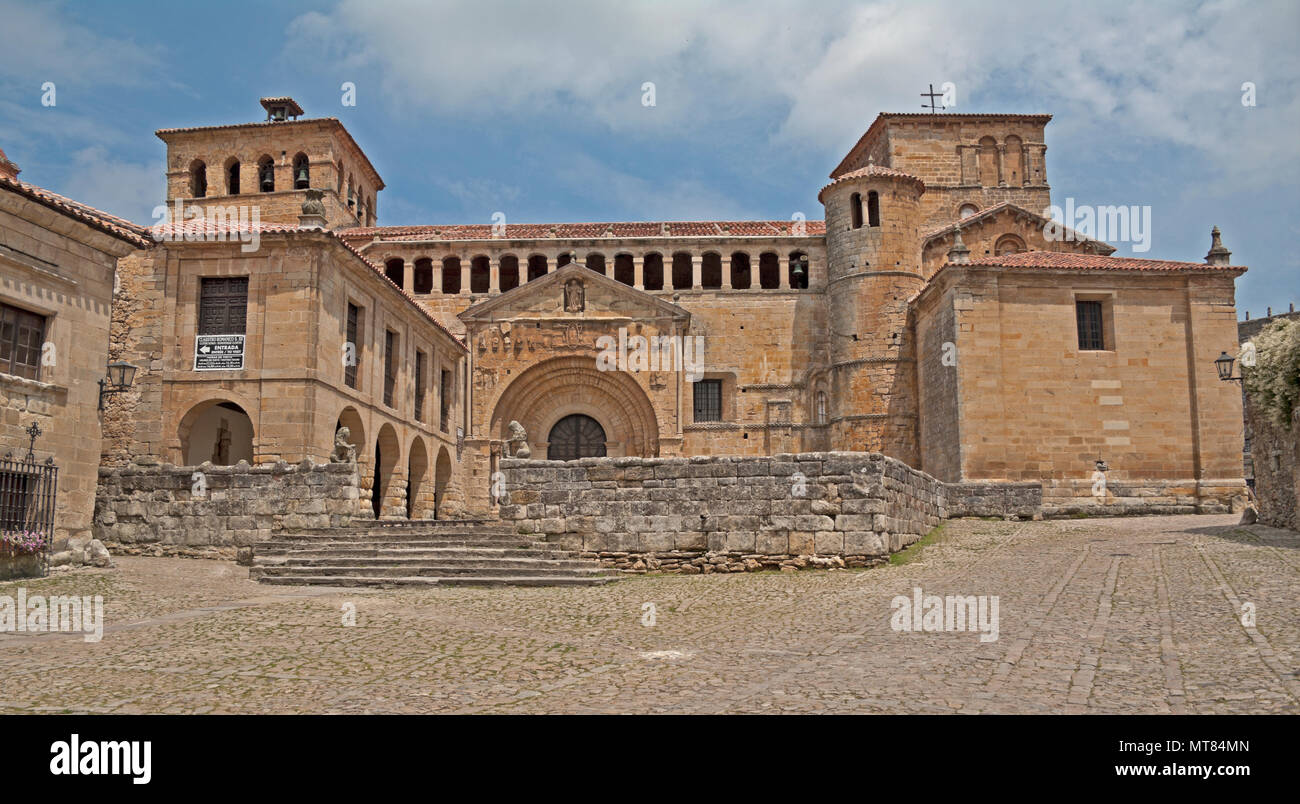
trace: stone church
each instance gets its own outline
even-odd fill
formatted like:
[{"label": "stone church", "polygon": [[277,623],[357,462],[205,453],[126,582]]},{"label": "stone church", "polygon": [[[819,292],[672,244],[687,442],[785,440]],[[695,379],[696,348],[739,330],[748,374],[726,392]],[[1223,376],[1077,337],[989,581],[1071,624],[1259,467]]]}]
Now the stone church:
[{"label": "stone church", "polygon": [[[1046,131],[1050,114],[879,114],[818,193],[825,220],[377,225],[382,177],[340,121],[306,117],[292,98],[262,98],[266,121],[164,130],[169,220],[154,230],[161,243],[121,260],[110,355],[140,367],[134,388],[111,399],[105,426],[105,466],[150,459],[178,465],[326,461],[345,426],[361,467],[362,501],[378,518],[490,516],[497,464],[525,444],[532,458],[742,456],[818,451],[880,451],[943,481],[1041,481],[1045,511],[1083,508],[1227,510],[1243,496],[1240,389],[1217,379],[1214,358],[1235,346],[1234,280],[1243,273],[1217,239],[1204,263],[1113,257],[1114,247],[1084,236],[1050,237]],[[1096,495],[1095,474],[1104,467],[1109,488]],[[511,443],[516,421],[527,438]]]}]

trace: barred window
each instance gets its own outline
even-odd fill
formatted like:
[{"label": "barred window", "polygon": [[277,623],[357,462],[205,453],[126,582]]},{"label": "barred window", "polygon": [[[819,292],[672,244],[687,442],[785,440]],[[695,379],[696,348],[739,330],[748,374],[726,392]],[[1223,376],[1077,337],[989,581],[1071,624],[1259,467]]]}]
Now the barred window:
[{"label": "barred window", "polygon": [[198,335],[209,335],[245,334],[246,325],[248,286],[248,277],[201,278],[198,320]]},{"label": "barred window", "polygon": [[390,408],[394,406],[394,391],[396,383],[397,364],[396,353],[398,339],[396,334],[389,330],[385,330],[385,355],[383,403]]},{"label": "barred window", "polygon": [[360,308],[353,304],[349,303],[347,309],[346,340],[351,346],[345,365],[345,384],[349,387],[356,389],[358,385],[358,369],[361,353],[361,344],[359,340],[361,313]]},{"label": "barred window", "polygon": [[1103,314],[1101,301],[1076,301],[1076,311],[1079,349],[1099,351],[1105,349],[1103,331]]},{"label": "barred window", "polygon": [[42,346],[45,334],[46,317],[4,304],[0,304],[0,371],[33,380],[38,379]]},{"label": "barred window", "polygon": [[693,383],[694,405],[694,422],[722,421],[721,392],[722,380],[701,380]]}]

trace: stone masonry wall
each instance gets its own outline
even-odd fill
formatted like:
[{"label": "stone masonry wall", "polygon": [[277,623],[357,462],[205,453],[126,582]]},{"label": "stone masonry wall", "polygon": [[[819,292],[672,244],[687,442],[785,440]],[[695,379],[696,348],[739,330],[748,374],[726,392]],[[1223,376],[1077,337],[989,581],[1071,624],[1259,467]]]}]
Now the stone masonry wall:
[{"label": "stone masonry wall", "polygon": [[[94,519],[94,535],[116,553],[232,555],[236,549],[267,540],[280,532],[346,526],[359,514],[358,472],[356,463],[315,464],[309,459],[297,464],[279,463],[251,466],[242,461],[233,466],[183,466],[140,462],[122,468],[101,467]],[[196,494],[196,474],[201,474],[207,490]]]},{"label": "stone masonry wall", "polygon": [[500,508],[501,519],[514,522],[521,533],[531,533],[620,569],[705,573],[813,566],[872,566],[917,540],[946,517],[944,484],[880,453],[816,452],[765,457],[698,456],[689,458],[596,458],[564,462],[503,459],[508,499]]},{"label": "stone masonry wall", "polygon": [[1246,417],[1252,432],[1252,452],[1255,476],[1255,490],[1259,521],[1275,527],[1300,529],[1300,410],[1294,411],[1289,430],[1281,428],[1268,419],[1267,415],[1259,411],[1246,395]]}]

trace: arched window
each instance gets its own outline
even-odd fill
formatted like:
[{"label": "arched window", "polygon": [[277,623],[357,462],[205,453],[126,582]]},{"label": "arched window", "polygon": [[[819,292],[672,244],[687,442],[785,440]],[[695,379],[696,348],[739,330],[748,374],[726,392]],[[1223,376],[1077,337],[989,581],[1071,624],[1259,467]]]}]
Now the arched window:
[{"label": "arched window", "polygon": [[751,285],[750,256],[744,252],[736,252],[731,255],[731,286],[736,289],[748,289]]},{"label": "arched window", "polygon": [[815,420],[816,424],[822,425],[826,424],[828,415],[828,402],[826,393],[819,390],[816,395],[815,404]]},{"label": "arched window", "polygon": [[985,187],[997,186],[998,182],[997,173],[997,145],[993,137],[987,136],[979,140],[979,148],[978,159],[980,184]]},{"label": "arched window", "polygon": [[206,164],[201,160],[195,160],[190,167],[190,195],[194,198],[201,198],[206,197],[207,191],[207,173]]},{"label": "arched window", "polygon": [[970,203],[962,204],[959,210],[959,218],[963,219],[972,216],[978,212],[978,207],[975,205]]},{"label": "arched window", "polygon": [[677,252],[672,255],[672,289],[691,289],[693,285],[693,262],[691,254],[684,252]]},{"label": "arched window", "polygon": [[603,275],[606,274],[606,262],[604,254],[594,253],[589,253],[585,259],[585,263],[588,268]]},{"label": "arched window", "polygon": [[265,155],[259,158],[258,165],[258,189],[260,193],[273,192],[275,189],[275,178],[274,163],[272,159],[269,155]]},{"label": "arched window", "polygon": [[293,180],[295,189],[306,189],[310,187],[310,172],[309,161],[306,155],[300,152],[293,158]]},{"label": "arched window", "polygon": [[809,287],[809,281],[810,263],[807,254],[801,251],[796,251],[789,254],[788,265],[788,280],[790,288],[805,289]]},{"label": "arched window", "polygon": [[999,238],[996,243],[994,251],[996,255],[1000,256],[1024,252],[1026,248],[1023,240],[1016,235],[1008,234]]},{"label": "arched window", "polygon": [[501,291],[504,292],[518,287],[520,283],[519,268],[519,262],[517,257],[513,255],[505,255],[500,258],[499,267],[499,286]]},{"label": "arched window", "polygon": [[405,264],[403,258],[393,258],[386,261],[385,266],[385,275],[399,287],[404,287],[404,280]]},{"label": "arched window", "polygon": [[461,290],[461,261],[458,257],[450,256],[443,259],[442,264],[442,294],[459,294]]},{"label": "arched window", "polygon": [[543,255],[532,255],[528,258],[527,271],[528,269],[527,281],[532,281],[545,276],[548,272],[548,267],[547,258]]},{"label": "arched window", "polygon": [[627,285],[631,286],[635,283],[633,257],[629,254],[619,254],[615,256],[614,271],[614,279]]},{"label": "arched window", "polygon": [[233,157],[226,162],[226,195],[236,195],[240,193],[240,164],[238,160]]},{"label": "arched window", "polygon": [[761,288],[768,289],[775,289],[780,287],[780,274],[779,257],[776,253],[767,252],[760,254],[759,267],[759,283]]},{"label": "arched window", "polygon": [[416,260],[414,264],[413,281],[413,291],[418,294],[430,294],[433,290],[433,263],[430,258],[424,257]]},{"label": "arched window", "polygon": [[880,221],[879,198],[877,191],[869,191],[867,198],[867,210],[868,226],[873,227],[881,226]]},{"label": "arched window", "polygon": [[863,223],[862,206],[862,199],[860,193],[853,193],[850,198],[851,226],[852,230],[861,228]]},{"label": "arched window", "polygon": [[470,289],[471,293],[480,294],[488,293],[490,289],[490,259],[484,255],[473,257],[471,262]]},{"label": "arched window", "polygon": [[662,290],[664,283],[664,271],[663,256],[657,252],[645,255],[643,262],[643,289],[648,290]]},{"label": "arched window", "polygon": [[564,252],[558,255],[556,263],[557,269],[571,263],[573,258],[572,252]]},{"label": "arched window", "polygon": [[349,210],[355,210],[356,203],[355,198],[355,182],[353,176],[349,174],[347,184],[347,193],[346,202]]},{"label": "arched window", "polygon": [[1022,157],[1023,152],[1021,139],[1013,134],[1005,138],[1004,173],[1004,178],[1007,185],[1014,187],[1022,186],[1024,175]]},{"label": "arched window", "polygon": [[701,272],[701,284],[703,288],[716,289],[722,287],[722,270],[721,255],[713,252],[703,254]]}]

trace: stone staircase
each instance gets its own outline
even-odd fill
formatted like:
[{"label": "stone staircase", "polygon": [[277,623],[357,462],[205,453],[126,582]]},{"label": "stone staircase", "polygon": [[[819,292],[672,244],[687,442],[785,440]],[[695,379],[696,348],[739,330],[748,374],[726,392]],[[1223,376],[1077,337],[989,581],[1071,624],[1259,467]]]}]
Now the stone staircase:
[{"label": "stone staircase", "polygon": [[579,559],[575,553],[515,533],[509,525],[486,520],[394,521],[382,520],[322,531],[287,534],[256,546],[249,577],[262,583],[284,585],[370,586],[382,587],[468,585],[507,586],[583,586],[604,584],[618,577],[591,559]]}]

